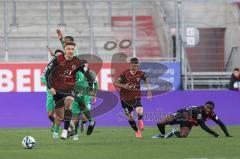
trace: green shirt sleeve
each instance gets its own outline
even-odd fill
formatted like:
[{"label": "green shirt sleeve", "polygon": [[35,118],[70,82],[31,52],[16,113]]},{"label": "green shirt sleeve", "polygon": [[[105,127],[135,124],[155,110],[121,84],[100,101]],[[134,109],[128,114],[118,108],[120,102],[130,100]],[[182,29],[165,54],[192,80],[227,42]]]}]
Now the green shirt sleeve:
[{"label": "green shirt sleeve", "polygon": [[99,88],[98,82],[96,80],[94,83],[94,91],[96,92]]},{"label": "green shirt sleeve", "polygon": [[[76,79],[75,92],[78,94],[80,91],[82,95],[88,95],[89,93],[89,87],[87,79],[86,79],[82,73],[78,71],[76,75]],[[97,91],[99,86],[98,87],[98,83],[96,80],[93,85],[94,86],[94,90],[95,92]]]},{"label": "green shirt sleeve", "polygon": [[46,80],[45,76],[47,68],[46,66],[41,76],[41,82],[46,85]]}]

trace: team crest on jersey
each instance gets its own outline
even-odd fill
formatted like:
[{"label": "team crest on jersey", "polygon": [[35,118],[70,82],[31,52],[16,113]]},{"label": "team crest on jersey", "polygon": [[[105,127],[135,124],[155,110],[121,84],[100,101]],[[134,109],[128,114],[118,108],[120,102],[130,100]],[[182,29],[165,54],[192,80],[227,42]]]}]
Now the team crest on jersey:
[{"label": "team crest on jersey", "polygon": [[72,69],[75,70],[76,69],[76,65],[72,65]]}]

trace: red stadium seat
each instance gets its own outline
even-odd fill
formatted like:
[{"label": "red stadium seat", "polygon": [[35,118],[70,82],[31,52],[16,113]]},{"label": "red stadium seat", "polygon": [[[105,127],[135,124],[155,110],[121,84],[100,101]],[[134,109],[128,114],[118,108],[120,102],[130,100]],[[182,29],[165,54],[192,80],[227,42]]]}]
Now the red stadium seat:
[{"label": "red stadium seat", "polygon": [[[162,56],[160,47],[156,32],[155,31],[152,16],[137,16],[136,19],[136,49],[137,57],[145,58],[150,57],[160,57]],[[116,16],[112,17],[112,25],[114,34],[118,41],[125,40],[125,39],[130,40],[132,39],[132,31],[131,26],[132,28],[132,17],[130,16]],[[129,49],[128,50],[124,50],[124,51],[127,55],[131,56],[133,50]]]}]

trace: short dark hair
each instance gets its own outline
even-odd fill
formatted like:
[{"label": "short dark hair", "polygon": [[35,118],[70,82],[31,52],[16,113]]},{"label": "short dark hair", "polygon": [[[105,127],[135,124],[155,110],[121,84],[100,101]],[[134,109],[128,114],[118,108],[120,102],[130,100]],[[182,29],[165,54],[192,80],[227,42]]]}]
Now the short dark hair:
[{"label": "short dark hair", "polygon": [[204,104],[210,106],[210,108],[214,109],[215,105],[213,101],[208,101]]},{"label": "short dark hair", "polygon": [[55,55],[60,52],[63,54],[65,53],[61,50],[59,49],[57,49],[54,51],[54,55]]},{"label": "short dark hair", "polygon": [[139,64],[139,62],[138,58],[134,57],[135,58],[131,58],[130,61],[131,64]]},{"label": "short dark hair", "polygon": [[75,42],[71,41],[69,41],[64,44],[64,48],[69,45],[71,45],[76,46]]},{"label": "short dark hair", "polygon": [[68,41],[70,41],[74,42],[74,38],[71,36],[66,36],[65,35],[64,40],[68,39]]},{"label": "short dark hair", "polygon": [[234,71],[240,71],[239,68],[234,68]]}]

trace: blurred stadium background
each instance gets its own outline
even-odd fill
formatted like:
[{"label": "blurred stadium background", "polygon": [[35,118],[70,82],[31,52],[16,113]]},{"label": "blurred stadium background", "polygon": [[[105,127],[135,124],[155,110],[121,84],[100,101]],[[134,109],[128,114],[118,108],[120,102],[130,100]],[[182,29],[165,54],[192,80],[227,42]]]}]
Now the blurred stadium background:
[{"label": "blurred stadium background", "polygon": [[[192,158],[199,157],[204,158],[208,156],[215,158],[240,158],[237,155],[239,142],[236,138],[227,140],[222,139],[222,146],[218,141],[210,140],[197,128],[193,136],[201,139],[193,140],[192,135],[186,142],[188,153],[182,145],[182,140],[163,141],[163,147],[159,149],[159,142],[150,140],[152,134],[157,133],[157,129],[147,127],[144,141],[136,141],[131,139],[130,128],[97,128],[92,140],[83,136],[81,142],[89,146],[83,147],[80,143],[76,146],[68,140],[67,145],[62,142],[51,141],[51,134],[48,128],[51,124],[48,120],[45,106],[46,96],[46,89],[40,80],[41,73],[51,57],[46,47],[48,45],[52,50],[61,49],[61,44],[57,38],[56,29],[60,28],[64,35],[69,35],[74,37],[81,54],[92,54],[101,57],[104,63],[98,78],[101,90],[114,91],[111,76],[111,60],[116,53],[123,52],[129,57],[138,57],[143,62],[147,62],[163,64],[168,69],[155,73],[155,78],[171,83],[171,87],[164,87],[160,81],[160,91],[169,93],[154,96],[152,102],[142,99],[145,107],[145,114],[144,118],[146,125],[155,126],[157,120],[164,115],[184,106],[202,104],[207,100],[212,100],[217,104],[216,111],[224,122],[228,125],[240,125],[239,114],[239,91],[228,91],[230,75],[235,67],[240,67],[240,0],[0,0],[0,100],[3,105],[0,110],[0,128],[41,128],[39,129],[0,129],[0,136],[6,136],[0,143],[0,158],[24,158],[28,157],[39,158],[45,153],[45,158],[51,158],[57,155],[53,153],[63,151],[69,147],[73,149],[72,154],[77,157],[77,151],[81,150],[93,152],[82,156],[93,158],[103,158],[107,153],[109,158],[127,157],[132,153],[139,158],[158,158],[159,154],[166,158]],[[104,91],[99,98],[99,103],[105,100],[110,105],[115,103],[116,106],[106,110],[101,107],[102,111],[96,116],[97,126],[128,126],[127,121],[116,98],[104,96]],[[16,143],[25,135],[33,135],[40,142],[39,149],[30,155],[22,151]],[[107,42],[116,43],[117,47],[111,51],[104,48]],[[138,150],[131,147],[132,143],[144,149],[145,154],[139,155]],[[239,136],[239,127],[230,127],[233,136]],[[125,40],[124,46],[131,42],[131,48],[119,48],[118,46],[122,40]],[[204,155],[198,150],[199,146],[203,148]],[[119,145],[123,147],[124,152],[118,149]],[[211,147],[218,147],[214,151]],[[172,153],[173,149],[179,153]],[[16,153],[13,157],[12,150]],[[113,151],[118,153],[112,155]],[[161,69],[155,66],[156,70]],[[113,136],[113,140],[108,136]],[[130,148],[127,152],[125,148]]]},{"label": "blurred stadium background", "polygon": [[116,50],[108,51],[104,50],[104,44],[108,41],[132,40],[132,48],[123,51],[129,56],[135,56],[147,61],[151,60],[160,61],[174,61],[181,62],[183,89],[223,89],[227,88],[229,78],[233,68],[239,66],[239,50],[240,40],[239,36],[240,14],[240,6],[238,1],[230,0],[184,0],[180,1],[174,0],[124,0],[120,1],[116,0],[72,0],[68,1],[60,0],[7,0],[5,1],[0,1],[0,61],[5,64],[15,62],[21,63],[46,62],[50,59],[46,46],[47,44],[53,49],[61,47],[56,34],[56,28],[61,28],[65,35],[70,35],[75,37],[79,49],[81,53],[88,53],[98,55],[106,62],[111,61],[112,54],[123,50]]}]

